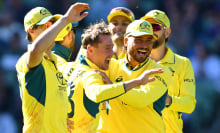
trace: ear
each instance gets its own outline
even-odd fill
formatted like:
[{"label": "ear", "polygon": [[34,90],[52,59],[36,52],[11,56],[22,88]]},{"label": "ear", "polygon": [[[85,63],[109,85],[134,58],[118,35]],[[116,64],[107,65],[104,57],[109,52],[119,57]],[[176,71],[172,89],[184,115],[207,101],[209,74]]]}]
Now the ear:
[{"label": "ear", "polygon": [[124,46],[127,47],[128,39],[127,37],[124,37]]},{"label": "ear", "polygon": [[170,36],[171,32],[171,28],[167,28],[165,33],[165,37],[168,38]]},{"label": "ear", "polygon": [[92,54],[94,50],[93,51],[93,46],[89,44],[87,46],[87,53],[91,55]]},{"label": "ear", "polygon": [[30,32],[30,34],[34,32],[35,31],[31,28],[30,27],[27,31],[29,34]]}]

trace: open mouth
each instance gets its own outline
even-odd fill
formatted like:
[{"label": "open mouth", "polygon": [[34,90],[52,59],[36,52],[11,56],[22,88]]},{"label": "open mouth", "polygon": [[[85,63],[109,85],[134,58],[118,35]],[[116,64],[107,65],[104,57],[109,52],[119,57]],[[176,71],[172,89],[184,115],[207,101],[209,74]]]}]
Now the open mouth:
[{"label": "open mouth", "polygon": [[109,64],[111,59],[112,58],[107,58],[105,61],[106,64]]},{"label": "open mouth", "polygon": [[139,55],[144,56],[147,54],[147,50],[139,49],[137,52]]}]

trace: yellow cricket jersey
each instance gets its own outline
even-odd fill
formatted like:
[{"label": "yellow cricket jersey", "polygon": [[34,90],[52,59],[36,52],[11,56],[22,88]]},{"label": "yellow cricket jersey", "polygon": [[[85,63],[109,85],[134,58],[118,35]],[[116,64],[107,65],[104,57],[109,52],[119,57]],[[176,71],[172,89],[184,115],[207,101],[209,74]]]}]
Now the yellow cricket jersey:
[{"label": "yellow cricket jersey", "polygon": [[123,83],[113,84],[104,85],[104,83],[102,77],[97,73],[91,70],[91,68],[100,70],[97,66],[83,56],[81,56],[80,59],[80,64],[77,64],[77,66],[74,70],[70,76],[68,84],[68,90],[70,90],[69,95],[69,100],[71,104],[69,108],[69,113],[68,115],[70,120],[74,122],[74,128],[73,133],[95,133],[98,125],[99,115],[99,110],[106,109],[106,107],[104,103],[103,105],[99,107],[100,103],[102,103],[106,100],[119,96],[125,93],[124,85]]},{"label": "yellow cricket jersey", "polygon": [[172,104],[168,107],[167,107],[162,111],[163,117],[166,127],[166,133],[182,133],[183,123],[181,116],[182,116],[182,112],[187,113],[192,113],[195,108],[196,103],[195,94],[195,81],[194,72],[191,63],[189,59],[173,53],[171,49],[167,47],[167,52],[164,58],[159,61],[158,63],[162,65],[167,66],[172,71],[173,81],[170,88],[168,88],[168,93],[172,98]]},{"label": "yellow cricket jersey", "polygon": [[41,63],[37,66],[30,70],[28,69],[27,64],[27,53],[25,53],[18,61],[16,65],[17,74],[19,82],[20,87],[20,91],[22,102],[22,109],[24,120],[23,132],[26,133],[67,133],[67,116],[68,100],[66,88],[66,83],[62,75],[57,69],[56,63],[58,58],[55,54],[51,54],[53,61],[44,56]]},{"label": "yellow cricket jersey", "polygon": [[72,53],[72,50],[60,44],[55,44],[55,45],[51,50],[51,52],[59,56],[61,58],[58,58],[57,63],[58,70],[62,73],[66,81],[67,82],[69,78],[70,75],[75,68],[75,65],[79,62],[71,62],[70,58]]},{"label": "yellow cricket jersey", "polygon": [[51,52],[55,54],[60,56],[62,58],[67,61],[71,61],[71,59],[70,58],[73,51],[70,49],[60,44],[55,44],[53,48],[52,47]]},{"label": "yellow cricket jersey", "polygon": [[145,70],[149,70],[155,68],[163,68],[164,72],[165,73],[155,74],[151,77],[155,77],[155,81],[148,83],[149,84],[139,86],[130,90],[123,95],[114,99],[109,100],[109,107],[107,111],[102,111],[100,116],[101,118],[99,127],[97,132],[108,133],[164,133],[165,131],[164,123],[163,123],[161,111],[165,106],[165,101],[167,94],[167,89],[169,84],[169,80],[172,80],[171,73],[169,69],[163,66],[158,64],[154,61],[148,57],[145,61],[135,68],[133,69],[129,68],[126,58],[116,61],[112,60],[110,66],[109,71],[109,76],[112,82],[121,82],[130,80],[135,78],[142,74]]},{"label": "yellow cricket jersey", "polygon": [[120,56],[116,56],[116,54],[113,54],[112,58],[119,60],[119,59],[123,59],[125,57],[126,53],[123,51],[118,55]]}]

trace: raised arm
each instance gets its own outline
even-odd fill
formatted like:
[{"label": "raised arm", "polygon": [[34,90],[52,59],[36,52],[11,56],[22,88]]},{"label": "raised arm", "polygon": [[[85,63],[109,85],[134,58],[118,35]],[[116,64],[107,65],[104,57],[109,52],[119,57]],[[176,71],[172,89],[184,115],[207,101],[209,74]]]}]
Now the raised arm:
[{"label": "raised arm", "polygon": [[37,38],[29,48],[28,50],[27,65],[29,69],[30,69],[40,64],[42,60],[43,56],[43,53],[52,47],[52,45],[58,33],[69,23],[79,21],[81,20],[88,15],[88,12],[83,12],[84,10],[89,9],[89,5],[85,3],[76,3],[70,6],[70,7],[63,17],[60,18],[56,23],[51,26],[41,34],[37,37]]}]

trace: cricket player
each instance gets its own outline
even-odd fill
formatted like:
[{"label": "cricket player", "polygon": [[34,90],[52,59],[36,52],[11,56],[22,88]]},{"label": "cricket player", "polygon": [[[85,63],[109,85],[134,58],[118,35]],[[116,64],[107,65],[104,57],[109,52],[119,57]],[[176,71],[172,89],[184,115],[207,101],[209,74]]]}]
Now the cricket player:
[{"label": "cricket player", "polygon": [[65,82],[61,72],[57,68],[57,62],[59,57],[51,53],[51,49],[54,41],[59,32],[69,23],[73,22],[77,22],[84,18],[88,14],[87,12],[81,13],[83,11],[89,8],[88,4],[81,3],[77,3],[72,5],[63,17],[62,17],[52,25],[52,19],[54,18],[48,10],[42,7],[37,7],[33,9],[27,13],[24,19],[24,24],[25,30],[28,34],[28,38],[32,44],[29,45],[26,53],[24,53],[17,63],[16,66],[17,73],[20,86],[20,91],[22,102],[22,110],[24,119],[23,133],[67,133],[67,114],[68,100],[66,86],[66,82]]},{"label": "cricket player", "polygon": [[114,44],[113,51],[114,53],[113,58],[117,59],[121,59],[125,57],[124,40],[124,35],[127,27],[133,20],[134,22],[135,17],[133,12],[129,9],[124,7],[116,7],[112,9],[107,17],[108,22],[109,24],[109,28],[112,36],[112,40]]},{"label": "cricket player", "polygon": [[113,54],[113,44],[110,33],[107,26],[104,22],[102,22],[89,26],[91,27],[85,30],[82,36],[82,45],[85,50],[85,56],[82,55],[80,58],[80,62],[70,76],[68,84],[70,92],[69,99],[72,102],[71,111],[69,114],[69,119],[74,121],[74,130],[71,132],[78,133],[95,133],[98,125],[99,119],[99,111],[101,110],[106,111],[107,106],[105,102],[107,100],[115,98],[125,94],[134,87],[146,84],[151,81],[154,82],[155,78],[148,78],[148,76],[155,73],[159,73],[164,72],[159,69],[143,72],[142,76],[138,76],[134,79],[128,81],[112,84],[108,78],[102,78],[107,76],[103,76],[98,72],[91,70],[93,69],[104,71],[108,70],[110,61]]},{"label": "cricket player", "polygon": [[149,58],[150,53],[153,45],[153,42],[156,38],[153,33],[152,27],[150,23],[144,20],[136,20],[128,25],[125,35],[124,42],[127,52],[125,58],[119,60],[119,63],[111,64],[109,68],[110,72],[109,77],[113,83],[119,83],[134,79],[146,71],[154,68],[158,68],[162,67],[165,73],[159,74],[155,74],[150,77],[155,77],[155,81],[148,83],[149,84],[139,86],[131,90],[125,94],[113,99],[108,101],[109,105],[106,112],[105,110],[100,113],[101,118],[99,128],[98,126],[98,131],[104,133],[164,133],[165,131],[164,123],[163,123],[161,110],[165,107],[165,101],[167,94],[167,89],[169,85],[169,80],[172,80],[171,73],[169,69],[158,64],[153,60]]},{"label": "cricket player", "polygon": [[168,95],[166,101],[166,107],[162,113],[163,119],[166,126],[166,133],[182,133],[183,126],[183,122],[181,117],[183,112],[186,113],[192,113],[195,108],[196,103],[195,92],[195,81],[194,72],[190,60],[186,57],[184,57],[174,53],[170,48],[166,46],[166,44],[171,33],[170,21],[165,12],[158,10],[152,10],[147,12],[145,16],[140,19],[149,21],[152,25],[154,33],[159,39],[154,43],[152,51],[150,57],[158,63],[165,66],[169,67],[172,72],[173,80],[169,89],[168,87]]}]

